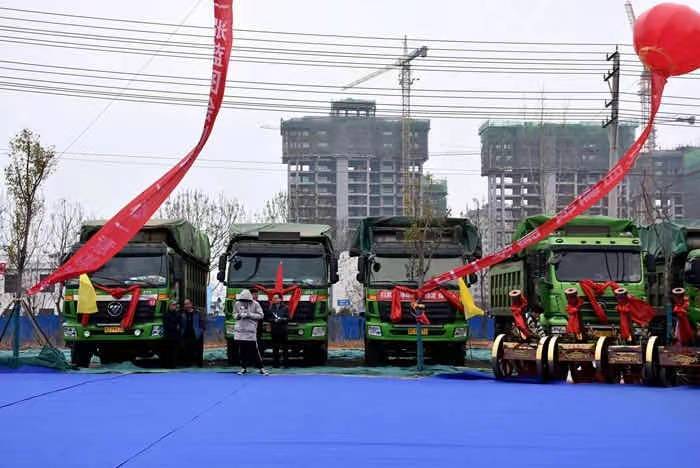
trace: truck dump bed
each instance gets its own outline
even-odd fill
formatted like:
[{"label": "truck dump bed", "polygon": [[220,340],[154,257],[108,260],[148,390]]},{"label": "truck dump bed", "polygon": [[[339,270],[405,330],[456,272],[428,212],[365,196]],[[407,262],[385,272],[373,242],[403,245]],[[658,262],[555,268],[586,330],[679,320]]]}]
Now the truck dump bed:
[{"label": "truck dump bed", "polygon": [[[143,227],[130,241],[130,243],[163,242],[179,252],[196,260],[201,263],[209,265],[210,259],[210,247],[208,237],[184,219],[150,219]],[[80,243],[85,242],[105,224],[106,220],[91,220],[83,223],[80,234]]]}]

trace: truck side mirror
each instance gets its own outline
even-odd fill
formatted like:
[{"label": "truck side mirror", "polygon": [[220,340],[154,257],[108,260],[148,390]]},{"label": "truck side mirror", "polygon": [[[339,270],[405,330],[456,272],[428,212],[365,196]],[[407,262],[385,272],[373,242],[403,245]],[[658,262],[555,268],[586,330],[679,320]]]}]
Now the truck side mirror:
[{"label": "truck side mirror", "polygon": [[218,263],[218,270],[217,275],[216,277],[218,281],[223,283],[225,280],[225,275],[227,259],[227,254],[226,256],[225,254],[220,256]]},{"label": "truck side mirror", "polygon": [[330,259],[330,283],[333,284],[337,283],[339,281],[338,266],[338,259],[334,254]]},{"label": "truck side mirror", "polygon": [[476,284],[478,280],[478,277],[476,273],[472,273],[468,275],[468,284],[471,285]]},{"label": "truck side mirror", "polygon": [[655,272],[656,268],[656,258],[655,256],[651,254],[647,254],[645,260],[645,266],[647,273],[651,273]]},{"label": "truck side mirror", "polygon": [[365,282],[364,281],[366,271],[367,267],[367,257],[365,256],[360,256],[358,257],[357,266],[358,272],[356,276],[356,280],[361,283]]},{"label": "truck side mirror", "polygon": [[375,273],[380,271],[381,269],[381,265],[380,263],[375,261],[372,265],[372,269]]}]

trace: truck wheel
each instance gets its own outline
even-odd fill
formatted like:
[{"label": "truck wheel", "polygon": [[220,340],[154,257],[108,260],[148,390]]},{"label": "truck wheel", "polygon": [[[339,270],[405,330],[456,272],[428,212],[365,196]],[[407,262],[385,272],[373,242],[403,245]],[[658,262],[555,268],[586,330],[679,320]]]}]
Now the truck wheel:
[{"label": "truck wheel", "polygon": [[365,340],[365,365],[371,367],[383,364],[383,355],[382,344],[374,342],[370,340]]},{"label": "truck wheel", "polygon": [[93,346],[82,343],[74,343],[71,352],[71,363],[79,367],[89,368],[93,352],[92,347]]},{"label": "truck wheel", "polygon": [[466,365],[465,351],[465,347],[464,343],[461,343],[451,346],[450,352],[451,350],[451,364],[458,367],[462,367]]},{"label": "truck wheel", "polygon": [[594,362],[598,378],[605,383],[611,384],[620,382],[620,374],[615,367],[610,365],[608,361],[608,347],[612,341],[609,337],[603,336],[598,338],[595,349]]},{"label": "truck wheel", "polygon": [[159,355],[160,363],[161,367],[171,369],[175,368],[177,364],[178,344],[177,342],[169,341],[164,341],[162,345]]},{"label": "truck wheel", "polygon": [[660,368],[658,361],[658,352],[659,338],[656,336],[651,336],[648,340],[645,346],[644,357],[644,363],[642,367],[642,380],[645,385],[650,386],[656,386],[660,384],[660,378],[659,374]]},{"label": "truck wheel", "polygon": [[511,362],[503,359],[503,354],[504,342],[506,338],[505,334],[502,333],[497,335],[492,344],[491,351],[491,364],[494,375],[497,380],[502,380],[512,375],[514,369]]},{"label": "truck wheel", "polygon": [[234,366],[238,365],[240,361],[239,359],[237,346],[234,340],[229,339],[227,342],[227,360],[229,366]]}]

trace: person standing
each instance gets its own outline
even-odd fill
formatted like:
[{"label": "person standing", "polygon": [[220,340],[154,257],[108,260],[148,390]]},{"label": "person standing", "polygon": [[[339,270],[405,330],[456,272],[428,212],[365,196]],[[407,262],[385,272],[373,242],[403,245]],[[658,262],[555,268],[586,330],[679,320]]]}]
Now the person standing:
[{"label": "person standing", "polygon": [[203,367],[203,348],[204,332],[206,328],[206,316],[195,308],[190,298],[186,298],[184,302],[183,311],[181,318],[181,332],[185,365],[195,365],[199,367]]},{"label": "person standing", "polygon": [[162,353],[160,357],[164,367],[173,368],[177,365],[180,343],[181,332],[180,329],[180,321],[181,313],[177,301],[171,301],[163,317],[163,334],[164,336]]},{"label": "person standing", "polygon": [[233,316],[236,321],[234,329],[234,339],[238,346],[241,368],[239,375],[246,374],[248,366],[255,364],[262,375],[269,375],[264,367],[257,343],[257,336],[258,322],[262,320],[264,316],[262,308],[258,302],[254,300],[250,290],[244,289],[238,295],[236,303],[234,305]]},{"label": "person standing", "polygon": [[274,367],[277,368],[280,366],[280,348],[282,352],[282,360],[284,369],[288,367],[288,331],[289,309],[287,305],[282,302],[282,296],[279,294],[273,294],[268,312],[268,319],[271,324],[271,335],[273,351]]}]

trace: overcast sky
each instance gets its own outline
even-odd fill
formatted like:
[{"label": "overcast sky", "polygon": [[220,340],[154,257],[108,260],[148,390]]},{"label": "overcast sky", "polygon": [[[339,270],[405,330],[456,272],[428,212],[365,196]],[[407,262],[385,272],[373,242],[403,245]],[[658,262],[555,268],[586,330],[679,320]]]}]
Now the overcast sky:
[{"label": "overcast sky", "polygon": [[[235,28],[347,35],[409,37],[409,46],[444,46],[448,43],[428,43],[410,38],[497,41],[631,43],[631,32],[622,0],[559,1],[555,0],[502,1],[334,0],[238,0],[234,2]],[[204,108],[140,103],[115,102],[106,110],[107,101],[0,90],[0,165],[6,165],[6,142],[24,126],[40,133],[44,144],[53,144],[60,153],[73,143],[45,190],[49,202],[62,197],[82,202],[93,215],[110,216],[166,170],[174,161],[133,159],[131,164],[101,156],[75,154],[81,152],[180,157],[187,152],[199,137]],[[207,159],[261,162],[253,163],[198,162],[180,185],[215,192],[223,190],[241,200],[250,211],[260,209],[266,199],[286,186],[285,166],[277,164],[281,159],[280,118],[300,116],[292,113],[223,109],[202,158]],[[0,42],[0,59],[53,65],[206,78],[210,73],[210,61],[64,49]],[[121,0],[117,2],[86,0],[48,1],[4,0],[0,6],[76,14],[179,24],[194,7],[185,24],[206,26],[212,24],[212,3],[208,0]],[[601,74],[569,76],[416,71],[416,89],[454,89],[544,91],[545,101],[550,91],[606,90]],[[258,81],[344,85],[370,72],[359,68],[327,68],[232,62],[228,79]],[[449,181],[449,205],[457,214],[473,197],[484,198],[486,182],[479,175],[479,155],[433,157],[426,166]],[[433,119],[429,143],[431,152],[479,152],[478,120]],[[658,142],[662,149],[684,144],[700,145],[700,132],[697,127],[659,127]],[[379,113],[400,102],[396,71],[390,71],[364,85],[397,89],[392,97],[375,97]],[[672,79],[666,93],[673,96],[700,96],[700,79]],[[621,91],[636,91],[639,78],[630,75],[622,78]],[[330,95],[283,94],[287,97],[329,100]],[[493,105],[486,101],[443,101],[439,104]],[[358,39],[309,38],[314,41],[358,43]],[[633,1],[638,14],[657,2]],[[0,16],[42,18],[24,13],[0,11]],[[539,102],[517,101],[512,105],[537,109]],[[548,107],[576,107],[568,102],[546,103]],[[580,47],[582,51],[603,51],[605,46]],[[602,101],[586,104],[601,109],[600,119],[604,117]],[[632,102],[623,106],[637,113],[640,106]],[[700,0],[684,2],[700,11]],[[234,37],[254,37],[253,33],[234,32]],[[2,71],[1,75],[20,76],[18,72]],[[552,46],[551,50],[572,50],[564,46]],[[686,114],[699,114],[698,108],[690,108]],[[0,24],[20,24],[2,18]],[[457,43],[454,47],[469,48],[469,44]],[[508,45],[494,45],[507,50]]]}]

